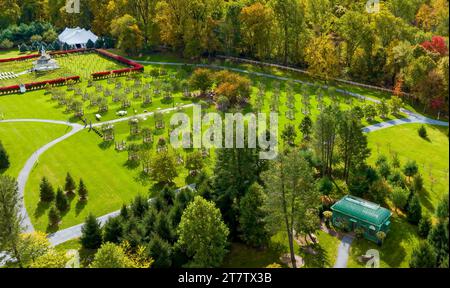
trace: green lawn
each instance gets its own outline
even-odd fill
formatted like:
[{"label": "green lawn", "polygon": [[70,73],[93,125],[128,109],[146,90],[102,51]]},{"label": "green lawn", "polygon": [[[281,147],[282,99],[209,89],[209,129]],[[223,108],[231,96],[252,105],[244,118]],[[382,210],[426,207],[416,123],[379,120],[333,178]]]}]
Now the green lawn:
[{"label": "green lawn", "polygon": [[18,123],[0,123],[0,139],[4,146],[9,156],[10,166],[4,173],[12,176],[17,177],[20,171],[24,166],[26,161],[32,154],[36,150],[47,143],[61,136],[70,131],[70,127],[63,125],[43,123],[16,122]]},{"label": "green lawn", "polygon": [[424,139],[419,136],[417,131],[421,124],[406,124],[381,130],[368,134],[369,147],[373,150],[369,162],[374,163],[379,154],[384,154],[389,158],[392,153],[398,153],[403,166],[408,160],[415,160],[419,166],[419,171],[423,176],[425,184],[425,189],[419,194],[422,205],[432,214],[436,206],[445,194],[448,193],[449,181],[448,169],[449,157],[449,149],[448,128],[436,126],[426,125],[428,135],[428,139]]},{"label": "green lawn", "polygon": [[409,262],[413,248],[419,243],[419,239],[416,226],[411,225],[404,219],[396,217],[391,218],[391,230],[382,246],[379,246],[372,242],[365,239],[355,239],[351,245],[350,250],[350,255],[348,263],[348,268],[362,268],[366,266],[358,261],[358,257],[365,254],[370,249],[375,249],[379,251],[380,259],[380,267],[385,268],[405,268],[409,267]]}]

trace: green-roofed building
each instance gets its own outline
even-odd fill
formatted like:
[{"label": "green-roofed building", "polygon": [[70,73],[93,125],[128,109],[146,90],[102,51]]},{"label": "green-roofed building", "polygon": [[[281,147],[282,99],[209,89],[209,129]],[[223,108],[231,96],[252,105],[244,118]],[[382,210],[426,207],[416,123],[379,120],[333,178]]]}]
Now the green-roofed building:
[{"label": "green-roofed building", "polygon": [[367,239],[379,243],[379,241],[376,235],[378,231],[383,231],[387,235],[390,228],[390,218],[392,214],[390,210],[384,208],[379,205],[354,196],[347,195],[332,206],[331,209],[333,213],[332,220],[333,226],[349,231],[355,231],[358,227],[364,231],[363,235]]}]

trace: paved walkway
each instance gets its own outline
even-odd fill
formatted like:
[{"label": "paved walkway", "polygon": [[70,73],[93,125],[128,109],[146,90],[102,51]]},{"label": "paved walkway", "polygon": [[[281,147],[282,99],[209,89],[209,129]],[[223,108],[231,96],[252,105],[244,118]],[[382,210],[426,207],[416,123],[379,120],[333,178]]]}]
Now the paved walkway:
[{"label": "paved walkway", "polygon": [[334,267],[335,268],[346,268],[349,256],[349,252],[351,243],[352,243],[353,239],[352,237],[345,235],[342,239],[340,244],[338,248],[338,253]]},{"label": "paved walkway", "polygon": [[31,157],[27,160],[24,166],[20,172],[17,179],[19,195],[22,200],[22,204],[20,208],[20,212],[22,219],[22,223],[25,232],[30,232],[34,231],[34,229],[27,212],[25,207],[24,200],[25,185],[26,185],[28,178],[35,165],[38,161],[40,155],[41,155],[51,147],[73,135],[83,129],[82,125],[76,123],[72,123],[61,121],[53,120],[31,119],[14,119],[10,120],[4,120],[0,121],[0,123],[17,122],[39,122],[56,124],[72,126],[72,130],[68,133],[50,142],[43,146],[33,153]]}]

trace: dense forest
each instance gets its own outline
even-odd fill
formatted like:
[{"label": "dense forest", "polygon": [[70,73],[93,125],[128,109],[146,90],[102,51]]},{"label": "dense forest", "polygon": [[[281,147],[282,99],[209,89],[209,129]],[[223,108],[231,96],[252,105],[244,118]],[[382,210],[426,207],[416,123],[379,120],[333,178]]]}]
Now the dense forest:
[{"label": "dense forest", "polygon": [[392,0],[380,1],[379,11],[367,11],[365,0],[240,0],[234,1],[214,0],[83,0],[80,4],[80,13],[66,13],[66,0],[0,0],[0,48],[8,48],[35,40],[53,41],[59,32],[66,27],[77,27],[88,28],[98,35],[115,40],[116,46],[130,55],[161,48],[170,49],[185,57],[192,58],[222,54],[274,62],[306,68],[315,75],[330,78],[338,77],[391,88],[399,92],[411,92],[427,109],[448,110],[448,39],[449,27],[448,0]]}]

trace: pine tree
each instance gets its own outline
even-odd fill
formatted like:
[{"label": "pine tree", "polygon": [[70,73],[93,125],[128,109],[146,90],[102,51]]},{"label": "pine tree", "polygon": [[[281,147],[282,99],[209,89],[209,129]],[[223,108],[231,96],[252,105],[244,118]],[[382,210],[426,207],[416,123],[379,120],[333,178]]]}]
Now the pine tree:
[{"label": "pine tree", "polygon": [[67,197],[64,193],[61,188],[58,188],[57,191],[56,196],[56,200],[55,204],[57,209],[61,212],[66,211],[69,207],[69,203]]},{"label": "pine tree", "polygon": [[76,186],[75,182],[69,173],[67,173],[65,180],[65,186],[64,188],[66,192],[70,193],[74,193]]},{"label": "pine tree", "polygon": [[49,202],[53,201],[55,197],[55,193],[53,188],[51,184],[45,176],[44,176],[41,181],[40,186],[40,200],[43,202]]},{"label": "pine tree", "polygon": [[13,177],[6,175],[0,175],[0,251],[4,251],[11,255],[18,260],[19,266],[21,266],[21,256],[18,252],[18,247],[20,239],[20,235],[23,230],[21,223],[23,219],[20,212],[22,199],[18,191],[18,185],[16,181]]},{"label": "pine tree", "polygon": [[78,187],[78,193],[80,202],[81,201],[86,201],[88,196],[88,191],[82,179],[80,179]]},{"label": "pine tree", "polygon": [[124,204],[123,204],[121,209],[120,212],[120,216],[124,219],[128,219],[129,217],[129,212],[128,207]]},{"label": "pine tree", "polygon": [[410,200],[408,204],[407,214],[407,218],[410,223],[414,224],[418,224],[422,216],[422,209],[418,198],[415,193]]},{"label": "pine tree", "polygon": [[262,209],[264,194],[261,186],[255,183],[248,190],[245,196],[240,200],[240,214],[239,221],[242,240],[247,244],[256,247],[261,247],[268,243],[269,235],[265,227],[264,218],[266,214]]},{"label": "pine tree", "polygon": [[102,231],[99,223],[95,217],[91,214],[87,217],[83,226],[81,229],[82,234],[80,238],[80,241],[83,248],[88,249],[97,249],[101,246],[102,242]]},{"label": "pine tree", "polygon": [[423,242],[419,244],[419,246],[414,249],[412,253],[410,262],[409,264],[411,268],[435,268],[436,259],[436,255],[434,251],[433,252],[433,247],[427,242]]},{"label": "pine tree", "polygon": [[49,211],[48,218],[49,216],[49,225],[52,226],[57,226],[59,224],[60,220],[60,214],[57,208],[53,206]]},{"label": "pine tree", "polygon": [[156,234],[153,234],[152,238],[148,246],[149,250],[149,254],[154,261],[153,267],[158,268],[167,268],[171,267],[172,263],[172,246],[166,241],[160,237]]},{"label": "pine tree", "polygon": [[428,235],[432,227],[432,223],[430,217],[426,216],[425,216],[419,221],[418,228],[418,233],[420,237],[426,238]]},{"label": "pine tree", "polygon": [[429,233],[428,238],[428,243],[432,246],[434,251],[436,255],[436,268],[442,265],[446,258],[449,254],[449,224],[448,219],[441,221],[437,222],[439,223],[433,227]]},{"label": "pine tree", "polygon": [[9,157],[1,141],[0,142],[0,170],[9,168],[10,164],[9,159]]},{"label": "pine tree", "polygon": [[311,118],[307,115],[302,120],[299,126],[299,128],[303,136],[303,138],[305,141],[309,141],[311,137],[312,127],[313,126]]},{"label": "pine tree", "polygon": [[113,217],[115,218],[111,218],[105,223],[104,228],[103,241],[105,242],[120,243],[122,235],[123,235],[123,229],[121,221],[122,220],[118,217]]}]

